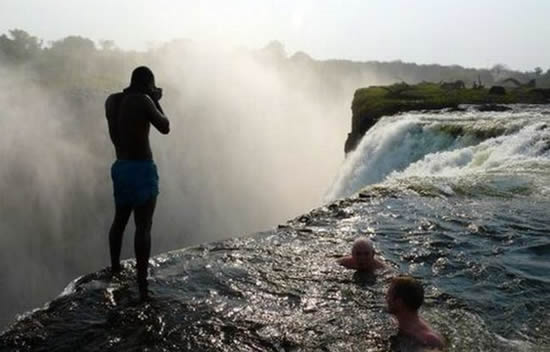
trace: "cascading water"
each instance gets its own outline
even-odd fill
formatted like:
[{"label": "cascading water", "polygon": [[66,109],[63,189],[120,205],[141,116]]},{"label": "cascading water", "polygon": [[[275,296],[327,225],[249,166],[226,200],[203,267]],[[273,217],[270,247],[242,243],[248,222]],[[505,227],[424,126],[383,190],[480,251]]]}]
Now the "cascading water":
[{"label": "cascading water", "polygon": [[428,192],[438,187],[443,193],[453,194],[457,192],[478,192],[483,188],[494,193],[509,192],[548,194],[550,158],[550,109],[538,107],[523,107],[507,112],[478,112],[470,108],[468,112],[412,113],[382,118],[365,136],[355,151],[348,156],[326,198],[330,200],[347,197],[367,186],[377,184],[381,186],[406,186],[419,190],[424,186]]}]

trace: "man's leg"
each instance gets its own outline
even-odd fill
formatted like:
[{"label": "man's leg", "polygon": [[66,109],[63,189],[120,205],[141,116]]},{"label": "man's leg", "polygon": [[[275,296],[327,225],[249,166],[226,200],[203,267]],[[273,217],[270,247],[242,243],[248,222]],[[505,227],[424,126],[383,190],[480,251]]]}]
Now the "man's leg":
[{"label": "man's leg", "polygon": [[110,253],[111,259],[111,269],[113,273],[117,273],[121,270],[120,263],[120,258],[123,234],[128,221],[132,211],[132,208],[128,206],[121,206],[117,205],[115,211],[115,215],[109,234]]},{"label": "man's leg", "polygon": [[134,243],[137,267],[137,277],[141,298],[147,298],[147,277],[148,261],[150,256],[151,242],[151,234],[152,220],[156,204],[156,196],[155,196],[142,205],[134,208],[134,219],[136,227],[135,241]]}]

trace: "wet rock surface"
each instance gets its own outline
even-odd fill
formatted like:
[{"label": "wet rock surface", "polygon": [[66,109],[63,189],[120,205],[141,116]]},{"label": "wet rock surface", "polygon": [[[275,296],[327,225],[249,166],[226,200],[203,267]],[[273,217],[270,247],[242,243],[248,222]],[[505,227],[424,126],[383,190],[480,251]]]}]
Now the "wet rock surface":
[{"label": "wet rock surface", "polygon": [[[437,197],[422,197],[412,191],[394,192],[372,190],[312,211],[272,230],[241,238],[201,245],[156,256],[151,263],[150,288],[153,298],[150,302],[139,303],[132,260],[128,261],[122,274],[114,278],[105,270],[82,277],[70,284],[62,295],[42,308],[22,317],[0,336],[0,351],[372,351],[415,351],[421,348],[397,334],[396,327],[386,311],[384,297],[390,278],[398,273],[409,273],[423,280],[427,293],[424,315],[449,341],[449,351],[519,351],[528,346],[548,346],[548,324],[544,323],[548,305],[549,279],[542,271],[525,275],[506,268],[505,255],[520,251],[530,251],[533,243],[546,243],[540,237],[545,229],[528,226],[546,218],[532,207],[513,217],[506,209],[525,209],[522,202],[475,202]],[[359,236],[370,236],[389,267],[375,276],[363,275],[343,268],[335,263],[336,258],[349,252],[352,242]],[[529,292],[529,298],[518,300],[517,295]],[[548,204],[538,204],[537,209],[547,209]]]}]

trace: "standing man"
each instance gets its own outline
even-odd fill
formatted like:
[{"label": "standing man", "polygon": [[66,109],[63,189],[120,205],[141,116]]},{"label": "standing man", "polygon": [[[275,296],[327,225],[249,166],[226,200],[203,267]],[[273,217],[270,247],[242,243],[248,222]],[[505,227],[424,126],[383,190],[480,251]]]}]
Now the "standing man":
[{"label": "standing man", "polygon": [[147,281],[148,261],[150,256],[152,219],[159,191],[157,170],[154,162],[149,140],[149,133],[151,124],[162,134],[168,134],[170,130],[169,121],[164,114],[159,102],[162,96],[162,89],[156,87],[153,72],[145,66],[136,68],[132,73],[130,86],[122,92],[110,95],[106,100],[105,107],[110,137],[114,145],[117,159],[112,166],[111,175],[113,183],[115,204],[115,215],[109,234],[111,269],[114,274],[121,272],[120,257],[123,233],[133,211],[136,230],[134,244],[139,292],[142,300],[148,299]]}]

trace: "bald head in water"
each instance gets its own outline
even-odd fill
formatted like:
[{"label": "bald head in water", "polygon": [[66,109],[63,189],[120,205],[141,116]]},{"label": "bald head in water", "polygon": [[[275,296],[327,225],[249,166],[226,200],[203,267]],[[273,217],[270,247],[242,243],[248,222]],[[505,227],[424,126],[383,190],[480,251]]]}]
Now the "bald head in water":
[{"label": "bald head in water", "polygon": [[358,238],[354,243],[352,247],[352,256],[357,260],[365,261],[374,257],[374,250],[372,242],[368,239],[364,238]]},{"label": "bald head in water", "polygon": [[368,239],[363,237],[356,240],[355,241],[352,247],[351,256],[347,256],[339,259],[338,263],[347,268],[352,269],[359,270],[357,271],[373,272],[377,269],[384,267],[384,264],[379,260],[375,258],[375,253],[374,248],[372,242]]}]

